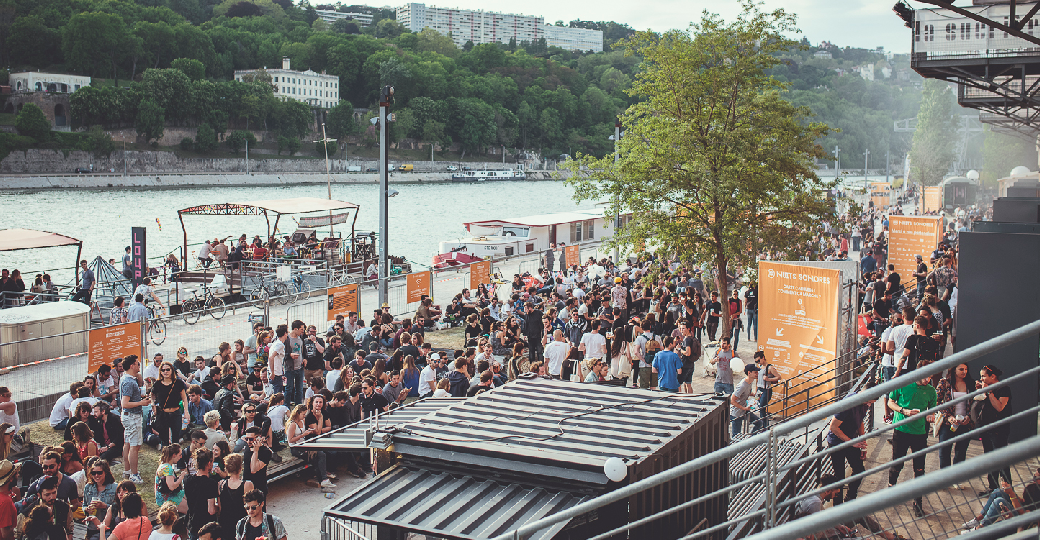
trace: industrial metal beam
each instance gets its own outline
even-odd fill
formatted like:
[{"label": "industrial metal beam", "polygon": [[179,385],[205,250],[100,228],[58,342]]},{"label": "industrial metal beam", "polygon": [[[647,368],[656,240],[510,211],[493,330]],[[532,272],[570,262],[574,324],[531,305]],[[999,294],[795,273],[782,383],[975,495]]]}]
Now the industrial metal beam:
[{"label": "industrial metal beam", "polygon": [[[941,8],[946,9],[985,24],[989,26],[1030,42],[1040,46],[1040,36],[1033,36],[1021,31],[1020,27],[1016,28],[1002,24],[975,13],[965,8],[955,6],[950,2],[942,0],[915,0],[919,2],[934,5]],[[1036,13],[1036,5],[1023,20],[1023,24]],[[1012,0],[1011,4],[1012,8],[1012,13],[1011,20],[1014,21],[1014,10],[1015,2]]]}]

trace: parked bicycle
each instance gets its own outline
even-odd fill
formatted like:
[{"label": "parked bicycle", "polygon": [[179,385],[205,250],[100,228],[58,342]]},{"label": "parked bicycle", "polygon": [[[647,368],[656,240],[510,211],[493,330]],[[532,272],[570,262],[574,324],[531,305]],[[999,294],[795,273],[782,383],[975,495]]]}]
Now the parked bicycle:
[{"label": "parked bicycle", "polygon": [[286,283],[288,294],[288,303],[295,303],[299,298],[307,296],[311,291],[311,285],[302,277],[304,276],[298,274],[292,277],[290,281]]},{"label": "parked bicycle", "polygon": [[287,304],[290,302],[288,285],[284,282],[279,280],[267,281],[263,273],[256,275],[259,283],[249,294],[249,299],[256,307],[261,308],[266,304],[270,303],[276,300],[280,303]]},{"label": "parked bicycle", "polygon": [[212,290],[204,283],[202,286],[204,292],[200,297],[197,290],[191,290],[192,297],[182,302],[182,316],[185,323],[191,325],[196,324],[203,314],[208,314],[217,320],[221,319],[226,313],[226,306],[223,300],[215,295]]},{"label": "parked bicycle", "polygon": [[161,318],[164,313],[162,308],[157,308],[150,305],[147,308],[149,312],[149,317],[147,323],[147,336],[150,341],[157,346],[162,344],[166,340],[167,330],[165,321]]}]

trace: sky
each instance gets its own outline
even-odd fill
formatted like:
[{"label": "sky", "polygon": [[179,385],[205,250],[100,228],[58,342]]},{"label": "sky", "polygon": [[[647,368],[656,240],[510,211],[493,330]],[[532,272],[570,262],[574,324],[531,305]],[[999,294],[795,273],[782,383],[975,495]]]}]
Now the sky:
[{"label": "sky", "polygon": [[[720,14],[730,22],[741,12],[738,0],[650,0],[634,2],[630,1],[574,0],[562,3],[557,0],[527,0],[521,4],[513,0],[426,0],[425,4],[448,8],[477,9],[542,16],[549,25],[558,20],[610,20],[628,24],[635,29],[661,31],[677,28],[685,29],[691,22],[699,20],[702,12],[706,9]],[[783,8],[797,16],[797,26],[813,45],[827,40],[837,45],[872,49],[882,45],[888,51],[905,54],[911,49],[910,31],[891,9],[895,0],[764,0],[764,8],[769,9]],[[927,5],[917,3],[910,3],[915,8]]]}]

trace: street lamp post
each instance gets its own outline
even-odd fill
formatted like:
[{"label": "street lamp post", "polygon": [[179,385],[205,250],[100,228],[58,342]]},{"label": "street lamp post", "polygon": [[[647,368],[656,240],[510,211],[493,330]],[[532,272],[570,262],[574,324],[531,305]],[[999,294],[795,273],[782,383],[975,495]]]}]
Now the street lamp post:
[{"label": "street lamp post", "polygon": [[865,157],[864,176],[864,182],[866,185],[867,179],[867,169],[869,165],[869,158],[870,152],[868,148],[864,153]]},{"label": "street lamp post", "polygon": [[[621,121],[619,116],[615,123],[614,142],[615,150],[614,157],[615,171],[619,160],[619,144],[621,136]],[[615,242],[617,241],[617,237],[620,227],[620,216],[619,209],[616,208],[613,233]],[[616,242],[615,244],[613,256],[615,265],[619,266],[619,252]]]},{"label": "street lamp post", "polygon": [[840,149],[836,144],[834,152],[835,152],[835,179],[839,178],[840,172],[840,159],[839,155]]},{"label": "street lamp post", "polygon": [[[338,139],[331,139],[327,137],[326,126],[324,122],[321,125],[323,138],[319,141],[314,141],[315,143],[320,142],[323,144],[327,177],[327,185],[328,199],[332,201],[331,188],[331,175],[329,161],[329,156],[327,146],[330,142],[336,142]],[[330,236],[334,236],[333,221],[333,217],[332,210],[329,210],[329,216]]]},{"label": "street lamp post", "polygon": [[380,306],[388,302],[388,293],[387,288],[390,271],[388,260],[388,207],[389,189],[388,180],[389,176],[388,159],[389,131],[387,123],[389,114],[389,108],[394,92],[393,86],[384,86],[381,90],[379,109],[378,125],[380,150],[379,155],[379,178],[380,186],[378,270],[378,300]]}]

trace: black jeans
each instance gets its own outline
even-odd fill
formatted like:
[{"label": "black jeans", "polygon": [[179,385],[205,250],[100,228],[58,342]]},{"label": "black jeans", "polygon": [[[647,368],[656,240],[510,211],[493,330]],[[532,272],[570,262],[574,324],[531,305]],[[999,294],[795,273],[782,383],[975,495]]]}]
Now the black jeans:
[{"label": "black jeans", "polygon": [[541,336],[527,336],[528,340],[529,361],[533,363],[537,361],[544,361],[543,355],[544,351],[544,348],[541,342]]},{"label": "black jeans", "polygon": [[[839,480],[845,478],[846,462],[852,470],[853,475],[863,472],[865,470],[862,457],[862,449],[852,446],[833,452],[830,457],[832,462],[834,474]],[[858,495],[858,490],[861,483],[861,479],[857,479],[850,482],[847,489],[847,496],[843,497],[842,489],[838,491],[833,500],[835,505],[841,504],[845,500],[854,500]]]},{"label": "black jeans", "polygon": [[[1004,429],[989,430],[982,433],[980,436],[985,454],[1007,446],[1008,444],[1009,431],[1007,427],[1002,426]],[[1000,488],[998,475],[1011,485],[1012,481],[1009,466],[1001,469],[990,471],[988,474],[988,481],[991,491]]]},{"label": "black jeans", "polygon": [[[925,449],[927,446],[927,434],[910,434],[896,430],[893,434],[892,442],[893,446],[892,455],[893,460],[899,459],[906,455],[908,449],[915,452]],[[915,478],[923,476],[925,472],[925,455],[923,454],[913,458],[913,468]],[[903,463],[894,464],[889,472],[889,485],[895,485],[898,481],[899,475],[903,467]],[[921,497],[915,500],[920,503]]]},{"label": "black jeans", "polygon": [[84,289],[80,288],[71,299],[71,301],[78,301],[83,303],[87,305],[91,305],[90,304],[92,293],[92,289]]},{"label": "black jeans", "polygon": [[179,410],[172,412],[159,411],[157,421],[155,425],[159,434],[160,441],[163,446],[173,443],[179,444],[181,438],[182,418],[182,414]]},{"label": "black jeans", "polygon": [[706,325],[706,330],[710,341],[716,341],[716,335],[719,325],[717,317],[713,322],[712,318],[708,318]]},{"label": "black jeans", "polygon": [[[966,459],[966,451],[970,442],[970,438],[951,444],[944,445],[940,448],[939,457],[940,469],[962,462]],[[944,425],[940,430],[938,439],[941,443],[968,432],[969,428],[965,426],[961,426],[954,432],[949,430],[949,425]]]}]

